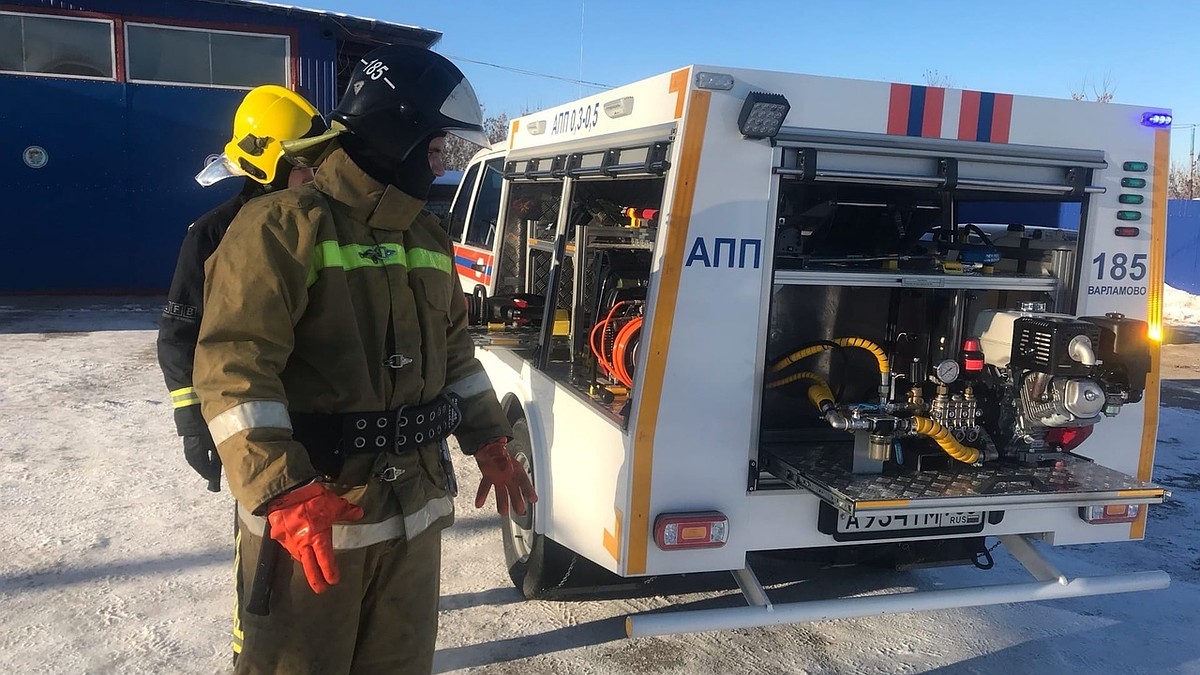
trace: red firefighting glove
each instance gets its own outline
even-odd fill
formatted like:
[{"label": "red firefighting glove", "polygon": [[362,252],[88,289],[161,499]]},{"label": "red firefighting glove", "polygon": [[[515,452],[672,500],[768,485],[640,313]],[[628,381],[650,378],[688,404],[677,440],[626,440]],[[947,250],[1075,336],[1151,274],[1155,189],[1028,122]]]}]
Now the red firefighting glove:
[{"label": "red firefighting glove", "polygon": [[320,483],[313,483],[278,497],[269,504],[267,515],[271,528],[271,537],[277,541],[302,565],[307,581],[314,592],[320,594],[339,581],[339,572],[335,561],[332,540],[332,526],[334,522],[360,520],[364,514],[363,509],[336,495]]},{"label": "red firefighting glove", "polygon": [[478,450],[474,456],[483,475],[477,492],[476,507],[481,508],[486,502],[491,488],[495,486],[497,510],[501,516],[507,516],[510,504],[518,515],[525,515],[528,504],[536,503],[538,499],[532,484],[523,467],[512,458],[506,447],[507,439],[501,438],[488,443]]}]

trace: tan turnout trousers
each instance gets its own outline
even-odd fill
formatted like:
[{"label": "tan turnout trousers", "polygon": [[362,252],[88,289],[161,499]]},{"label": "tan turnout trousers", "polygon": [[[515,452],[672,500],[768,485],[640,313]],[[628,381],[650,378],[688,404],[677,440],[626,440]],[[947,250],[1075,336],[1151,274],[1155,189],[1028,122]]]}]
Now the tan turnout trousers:
[{"label": "tan turnout trousers", "polygon": [[244,520],[239,520],[237,543],[237,605],[234,625],[235,675],[427,675],[431,672],[437,629],[440,580],[441,530],[427,531],[410,542],[400,538],[361,548],[336,551],[341,581],[319,596],[309,588],[301,566],[281,549],[273,581],[269,615],[263,618],[246,612],[262,540]]}]

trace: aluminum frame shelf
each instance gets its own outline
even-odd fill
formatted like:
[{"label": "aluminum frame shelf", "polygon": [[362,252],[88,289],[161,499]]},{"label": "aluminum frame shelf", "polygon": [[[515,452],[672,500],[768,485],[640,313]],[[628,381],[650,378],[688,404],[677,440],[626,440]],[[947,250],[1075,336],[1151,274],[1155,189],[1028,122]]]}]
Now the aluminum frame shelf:
[{"label": "aluminum frame shelf", "polygon": [[1058,290],[1058,280],[1048,276],[1036,276],[932,273],[857,270],[853,271],[819,270],[776,270],[773,281],[777,285],[798,285],[880,287],[979,290],[1014,290],[1054,292]]},{"label": "aluminum frame shelf", "polygon": [[848,445],[835,443],[806,445],[771,443],[763,446],[761,468],[793,487],[806,489],[848,516],[860,511],[915,512],[941,510],[986,510],[1036,508],[1056,505],[1139,504],[1161,503],[1169,494],[1161,487],[1072,455],[1062,454],[1060,466],[1028,467],[1002,464],[977,468],[965,465],[934,471],[916,471],[888,464],[882,474],[854,474],[851,470],[852,454]]}]

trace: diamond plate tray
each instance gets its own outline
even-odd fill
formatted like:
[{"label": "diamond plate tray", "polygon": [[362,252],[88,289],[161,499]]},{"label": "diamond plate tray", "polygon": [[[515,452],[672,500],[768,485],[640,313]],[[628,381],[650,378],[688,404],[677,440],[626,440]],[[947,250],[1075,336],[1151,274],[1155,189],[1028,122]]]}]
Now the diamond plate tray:
[{"label": "diamond plate tray", "polygon": [[540,330],[534,327],[506,327],[501,330],[491,330],[486,327],[478,326],[468,328],[468,333],[476,347],[496,349],[510,349],[517,350],[530,349],[537,346]]},{"label": "diamond plate tray", "polygon": [[818,444],[800,447],[794,445],[768,444],[762,450],[762,468],[793,487],[807,489],[846,514],[870,510],[895,512],[960,509],[1014,509],[1076,504],[1160,503],[1166,495],[1163,488],[1072,455],[1063,455],[1060,465],[1049,467],[1025,467],[1014,465],[1000,465],[977,468],[965,466],[935,471],[915,471],[888,464],[881,474],[852,474],[850,448],[843,444]]}]

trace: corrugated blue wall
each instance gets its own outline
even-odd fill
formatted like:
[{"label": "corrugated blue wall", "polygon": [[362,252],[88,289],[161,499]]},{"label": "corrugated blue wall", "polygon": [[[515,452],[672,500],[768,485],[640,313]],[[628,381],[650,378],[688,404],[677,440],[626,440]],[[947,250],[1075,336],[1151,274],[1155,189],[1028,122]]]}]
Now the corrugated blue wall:
[{"label": "corrugated blue wall", "polygon": [[[181,239],[192,220],[230,196],[237,187],[232,180],[210,189],[200,188],[192,179],[210,153],[219,152],[229,137],[233,113],[245,92],[236,90],[0,75],[0,224],[6,256],[0,268],[0,293],[64,293],[163,292],[169,284]],[[127,20],[169,20],[219,24],[243,30],[271,28],[293,32],[292,53],[298,56],[298,90],[324,112],[336,101],[336,42],[324,25],[301,16],[287,17],[209,3],[118,0],[67,3],[48,1],[4,3],[4,9],[65,9],[111,14]],[[31,169],[21,160],[25,147],[42,146],[50,159],[44,168]]]},{"label": "corrugated blue wall", "polygon": [[1200,201],[1172,200],[1168,202],[1168,223],[1165,280],[1168,285],[1195,295],[1200,295]]}]

